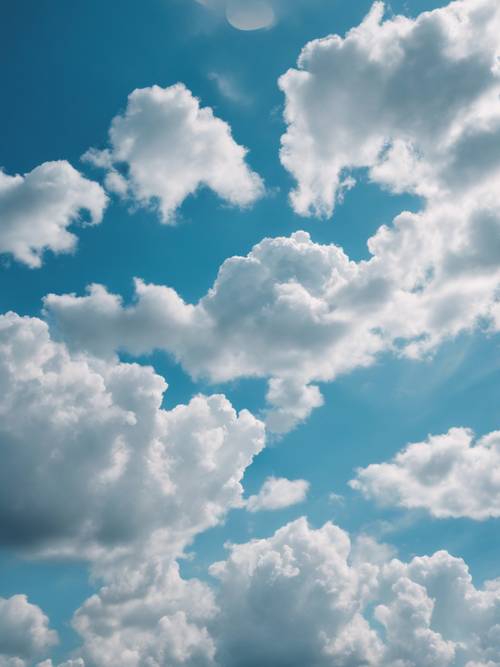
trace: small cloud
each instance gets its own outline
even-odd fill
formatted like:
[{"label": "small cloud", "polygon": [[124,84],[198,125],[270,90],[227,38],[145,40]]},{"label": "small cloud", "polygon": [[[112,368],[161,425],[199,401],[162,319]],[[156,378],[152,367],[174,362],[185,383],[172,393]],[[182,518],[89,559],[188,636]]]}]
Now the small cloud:
[{"label": "small cloud", "polygon": [[306,498],[309,488],[309,483],[305,480],[300,479],[296,480],[290,480],[283,478],[268,477],[263,484],[259,493],[248,498],[246,505],[247,510],[252,513],[263,510],[279,510],[303,502]]},{"label": "small cloud", "polygon": [[328,500],[330,504],[343,505],[344,503],[344,498],[342,495],[338,494],[331,492],[333,493],[329,493]]},{"label": "small cloud", "polygon": [[220,95],[233,103],[241,105],[248,105],[251,101],[250,97],[242,90],[235,78],[230,75],[220,72],[212,71],[208,73],[208,79],[214,83]]}]

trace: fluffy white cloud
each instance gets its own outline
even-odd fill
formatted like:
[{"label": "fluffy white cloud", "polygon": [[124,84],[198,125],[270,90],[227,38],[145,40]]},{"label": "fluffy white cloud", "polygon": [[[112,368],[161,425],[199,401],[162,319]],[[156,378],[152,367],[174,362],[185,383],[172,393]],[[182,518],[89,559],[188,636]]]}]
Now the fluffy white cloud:
[{"label": "fluffy white cloud", "polygon": [[230,204],[242,207],[250,205],[263,194],[263,184],[259,176],[248,167],[245,161],[246,149],[235,142],[228,124],[215,116],[210,107],[200,107],[199,102],[182,83],[165,88],[157,86],[135,90],[129,95],[126,111],[113,119],[109,132],[110,148],[102,151],[91,149],[82,157],[98,166],[107,168],[106,185],[109,190],[134,198],[140,205],[157,207],[163,223],[172,223],[177,209],[187,197],[205,185]]},{"label": "fluffy white cloud", "polygon": [[404,562],[393,557],[392,550],[363,535],[352,542],[347,533],[330,523],[313,530],[303,518],[282,527],[271,537],[231,546],[227,560],[214,564],[210,570],[216,581],[212,587],[197,580],[182,580],[177,565],[159,556],[120,570],[98,593],[90,598],[75,614],[74,625],[84,641],[79,652],[88,667],[163,667],[183,665],[190,667],[251,667],[258,665],[337,667],[471,667],[479,665],[496,665],[500,660],[500,580],[486,582],[481,590],[475,587],[466,564],[444,551]]},{"label": "fluffy white cloud", "polygon": [[500,279],[500,212],[493,193],[483,198],[480,206],[471,201],[436,205],[420,213],[401,213],[390,226],[382,226],[367,243],[372,256],[368,261],[352,262],[338,246],[315,244],[306,232],[297,232],[288,238],[263,239],[247,256],[226,259],[211,290],[196,304],[186,304],[172,288],[136,282],[136,300],[128,306],[101,286],[91,286],[88,296],[50,295],[45,300],[46,310],[70,346],[90,350],[99,355],[110,355],[119,348],[140,355],[160,348],[172,354],[193,377],[204,376],[217,382],[243,377],[261,377],[270,379],[268,425],[280,433],[305,418],[323,399],[313,382],[330,381],[359,367],[371,365],[382,351],[415,358],[427,354],[444,341],[466,331],[484,328],[494,329],[500,319],[495,317]]},{"label": "fluffy white cloud", "polygon": [[54,161],[44,163],[23,176],[19,175],[11,176],[0,170],[0,253],[9,253],[17,260],[32,268],[41,267],[43,253],[47,250],[57,253],[70,252],[75,248],[78,239],[68,228],[73,223],[81,221],[81,214],[84,210],[88,215],[88,223],[97,224],[101,222],[108,198],[99,184],[85,178],[66,161]]},{"label": "fluffy white cloud", "polygon": [[443,435],[429,437],[426,441],[410,444],[388,463],[374,464],[358,470],[356,478],[350,482],[352,487],[362,492],[364,496],[387,506],[397,506],[411,509],[420,508],[439,518],[452,517],[465,517],[480,520],[500,517],[500,431],[492,432],[475,441],[472,431],[462,428],[453,428]]},{"label": "fluffy white cloud", "polygon": [[265,481],[257,495],[250,496],[246,502],[246,507],[249,512],[255,512],[263,510],[276,510],[288,507],[303,502],[306,498],[309,488],[309,483],[305,480],[300,479],[296,480],[291,480],[284,478],[268,477]]},{"label": "fluffy white cloud", "polygon": [[187,405],[180,405],[169,411],[160,408],[167,383],[149,367],[112,361],[99,361],[87,355],[71,355],[64,345],[53,341],[44,322],[10,313],[0,317],[0,439],[3,457],[0,472],[0,541],[29,550],[64,553],[93,557],[105,554],[120,554],[152,539],[164,553],[179,553],[196,533],[218,523],[230,508],[243,506],[241,482],[245,469],[264,445],[264,425],[243,409],[238,415],[224,395],[197,396]]},{"label": "fluffy white cloud", "polygon": [[176,667],[180,665],[191,665],[195,667],[212,664],[215,648],[213,640],[205,626],[217,611],[212,590],[205,584],[196,580],[182,580],[177,564],[166,560],[163,556],[116,571],[113,580],[85,602],[75,615],[73,625],[84,640],[80,651],[86,667],[138,667],[144,665],[155,667]]},{"label": "fluffy white cloud", "polygon": [[266,398],[267,402],[270,406],[266,413],[266,423],[270,431],[278,434],[288,432],[300,423],[306,420],[314,409],[322,406],[324,402],[323,397],[318,387],[313,385],[306,385],[302,382],[293,378],[270,378]]},{"label": "fluffy white cloud", "polygon": [[288,128],[282,139],[281,161],[298,182],[290,198],[295,212],[331,216],[336,201],[353,182],[348,172],[358,168],[367,168],[372,180],[396,192],[414,192],[432,200],[465,195],[476,196],[484,189],[497,189],[500,177],[500,68],[498,62],[500,47],[500,8],[496,0],[458,0],[443,8],[421,14],[415,21],[399,15],[383,22],[384,4],[377,1],[361,25],[349,31],[344,38],[334,35],[307,43],[300,56],[297,69],[291,69],[280,78],[280,86],[286,95],[285,116]]},{"label": "fluffy white cloud", "polygon": [[303,518],[278,530],[271,538],[233,546],[228,560],[212,565],[211,572],[220,580],[221,586],[217,600],[221,610],[214,632],[218,639],[218,662],[225,667],[249,667],[253,665],[315,665],[319,666],[375,664],[382,651],[382,644],[360,613],[360,604],[364,595],[363,588],[370,583],[371,569],[361,575],[349,565],[350,541],[346,533],[331,523],[316,531],[311,529]]},{"label": "fluffy white cloud", "polygon": [[466,564],[444,552],[412,559],[408,564],[393,558],[383,549],[366,539],[352,544],[347,534],[330,523],[317,530],[311,529],[303,518],[280,529],[270,538],[231,547],[229,559],[212,567],[212,572],[220,581],[217,602],[221,611],[211,625],[217,648],[216,657],[221,667],[248,667],[252,665],[316,665],[352,667],[363,665],[391,667],[462,667],[471,661],[496,663],[500,656],[500,587],[498,581],[489,582],[480,590],[474,587]]},{"label": "fluffy white cloud", "polygon": [[29,603],[25,595],[15,595],[9,598],[0,598],[0,667],[23,667],[37,657],[47,652],[58,640],[56,632],[49,628],[49,621],[47,617],[38,606]]}]

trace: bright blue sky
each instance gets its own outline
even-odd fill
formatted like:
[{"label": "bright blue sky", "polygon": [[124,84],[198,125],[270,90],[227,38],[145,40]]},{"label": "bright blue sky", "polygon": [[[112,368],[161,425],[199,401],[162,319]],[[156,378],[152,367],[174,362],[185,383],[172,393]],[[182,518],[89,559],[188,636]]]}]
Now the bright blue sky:
[{"label": "bright blue sky", "polygon": [[[367,182],[366,172],[360,171],[360,182],[337,208],[333,220],[304,219],[293,212],[286,198],[294,182],[278,161],[279,139],[286,128],[281,115],[283,96],[276,79],[294,64],[302,46],[310,40],[334,32],[342,34],[359,23],[370,8],[371,1],[313,0],[306,6],[293,8],[272,30],[240,32],[190,0],[121,0],[119,5],[108,0],[18,0],[0,9],[1,90],[0,121],[2,132],[0,163],[7,174],[26,173],[42,162],[64,158],[88,177],[100,180],[101,172],[78,160],[89,146],[105,147],[110,120],[124,107],[130,91],[156,84],[165,87],[181,81],[231,127],[235,141],[249,148],[247,162],[264,180],[270,193],[246,211],[226,206],[207,189],[183,202],[178,226],[161,226],[155,213],[113,199],[100,226],[78,229],[78,248],[74,254],[47,254],[41,269],[31,269],[3,255],[0,267],[0,310],[39,317],[43,297],[49,293],[82,293],[89,283],[97,282],[130,300],[133,277],[172,287],[186,300],[194,303],[209,290],[225,258],[245,254],[265,236],[287,236],[300,228],[309,231],[314,242],[340,244],[354,261],[367,258],[366,241],[381,224],[388,223],[403,209],[418,211],[422,203],[416,196],[390,194]],[[280,511],[249,514],[242,510],[232,511],[224,524],[198,536],[191,550],[196,558],[181,565],[185,575],[205,578],[207,565],[224,557],[224,543],[268,536],[285,522],[305,514],[316,528],[331,519],[350,532],[369,531],[395,546],[403,559],[444,549],[467,560],[476,583],[498,575],[499,520],[434,519],[423,513],[408,517],[403,510],[382,510],[347,486],[356,468],[389,459],[407,443],[423,441],[429,433],[443,433],[453,426],[467,426],[480,435],[498,428],[498,337],[464,333],[440,346],[430,361],[397,360],[385,354],[371,368],[355,371],[321,388],[326,401],[304,423],[265,449],[246,472],[244,486],[248,493],[256,493],[267,476],[308,479],[312,487],[306,502]],[[6,548],[0,556],[0,597],[22,592],[45,611],[63,640],[54,653],[57,660],[79,641],[68,625],[72,614],[94,588],[89,582],[87,564],[76,561],[27,561]],[[163,352],[140,360],[152,365],[170,384],[164,403],[169,409],[198,392],[223,391],[237,409],[247,408],[258,414],[264,408],[265,380],[237,380],[217,386],[193,380]],[[392,0],[391,10],[411,16],[446,3],[427,0]],[[229,99],[219,92],[212,73],[230,78],[242,99]],[[380,532],[377,526],[383,519],[393,523],[391,532]],[[344,496],[341,504],[329,501],[330,492]]]}]

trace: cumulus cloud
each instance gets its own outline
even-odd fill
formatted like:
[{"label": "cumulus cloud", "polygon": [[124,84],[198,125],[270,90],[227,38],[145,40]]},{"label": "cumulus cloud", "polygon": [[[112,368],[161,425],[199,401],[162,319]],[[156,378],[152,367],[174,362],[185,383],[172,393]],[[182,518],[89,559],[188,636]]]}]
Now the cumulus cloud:
[{"label": "cumulus cloud", "polygon": [[458,0],[441,9],[423,13],[415,20],[400,15],[384,21],[384,3],[377,1],[361,25],[349,31],[344,38],[334,35],[307,43],[300,56],[297,69],[291,69],[280,78],[280,86],[285,94],[285,117],[288,127],[282,139],[281,162],[297,181],[297,187],[290,196],[296,213],[329,217],[344,188],[352,184],[349,175],[354,169],[367,168],[372,180],[396,192],[412,192],[433,200],[466,195],[478,197],[482,191],[498,187],[500,176],[500,70],[498,63],[500,24],[500,9],[496,0]]},{"label": "cumulus cloud", "polygon": [[500,581],[487,581],[481,589],[474,586],[466,563],[444,551],[404,562],[394,557],[392,549],[363,535],[352,541],[346,532],[330,523],[314,530],[303,517],[282,527],[271,537],[229,546],[228,558],[211,566],[214,584],[181,579],[177,564],[159,556],[116,570],[113,577],[75,613],[73,624],[83,641],[73,660],[80,656],[88,667],[137,667],[141,665],[203,667],[251,667],[255,665],[350,667],[369,665],[377,667],[465,667],[497,664],[500,659]]},{"label": "cumulus cloud", "polygon": [[276,510],[285,508],[303,502],[306,498],[309,488],[309,483],[305,480],[300,479],[296,480],[290,480],[286,478],[278,478],[271,476],[266,479],[258,494],[250,496],[246,502],[246,509],[250,512],[255,512],[265,510]]},{"label": "cumulus cloud", "polygon": [[452,428],[446,434],[429,437],[426,441],[410,444],[388,463],[374,464],[358,469],[356,478],[349,483],[352,487],[362,492],[364,496],[387,506],[394,506],[412,509],[423,509],[438,518],[463,517],[479,520],[500,517],[500,432],[496,431],[488,434],[477,440],[471,431],[463,428]]},{"label": "cumulus cloud", "polygon": [[359,612],[363,586],[357,572],[349,566],[350,541],[346,533],[329,523],[317,531],[311,530],[303,518],[280,529],[270,538],[231,547],[229,559],[212,566],[211,572],[222,584],[217,599],[222,610],[215,628],[218,635],[218,655],[220,665],[245,667],[258,664],[298,666],[308,664],[321,666],[336,665],[375,664],[382,651],[382,644]]},{"label": "cumulus cloud", "polygon": [[24,667],[34,659],[46,653],[58,640],[57,633],[49,628],[49,620],[39,607],[30,603],[25,595],[15,595],[9,598],[0,598],[0,667]]},{"label": "cumulus cloud", "polygon": [[288,238],[263,239],[246,257],[232,257],[223,262],[214,285],[197,304],[188,304],[171,288],[136,281],[134,302],[125,306],[119,296],[111,294],[102,286],[92,285],[87,296],[48,295],[45,300],[46,312],[70,346],[108,357],[118,349],[141,355],[161,348],[174,356],[192,376],[220,382],[247,376],[269,379],[267,424],[281,433],[307,417],[323,401],[315,383],[329,381],[356,368],[371,365],[383,351],[417,359],[430,353],[440,344],[462,332],[485,328],[494,330],[499,320],[495,316],[500,275],[500,211],[493,192],[477,202],[440,203],[419,213],[403,212],[389,226],[383,225],[367,243],[372,258],[354,263],[338,246],[314,243],[306,232],[297,232]]},{"label": "cumulus cloud", "polygon": [[297,666],[308,664],[331,666],[377,665],[387,667],[461,667],[474,661],[498,661],[500,647],[498,628],[500,609],[499,585],[497,581],[486,583],[483,589],[475,589],[465,563],[445,552],[412,559],[408,564],[391,557],[389,552],[369,540],[352,541],[345,532],[329,523],[317,530],[312,529],[303,518],[279,529],[272,537],[232,546],[227,560],[212,566],[211,573],[221,581],[216,600],[221,610],[211,625],[216,642],[218,664],[224,667],[245,667],[258,664]]},{"label": "cumulus cloud", "polygon": [[215,648],[213,639],[207,629],[207,624],[217,611],[213,593],[208,585],[196,580],[185,580],[181,578],[177,564],[162,557],[125,568],[97,593],[88,599],[74,616],[73,625],[83,640],[80,652],[87,667],[135,667],[141,665],[154,665],[158,667],[176,667],[182,665],[197,667],[213,664]]},{"label": "cumulus cloud", "polygon": [[27,174],[11,176],[0,170],[0,253],[8,253],[16,259],[32,268],[41,267],[43,253],[48,250],[57,253],[71,252],[76,247],[77,237],[68,229],[72,223],[82,222],[82,211],[87,214],[87,224],[99,224],[108,200],[100,185],[84,177],[67,162],[63,161],[44,162]]},{"label": "cumulus cloud", "polygon": [[306,385],[302,382],[293,378],[270,378],[266,398],[270,407],[266,413],[266,423],[270,431],[278,434],[288,432],[307,419],[313,410],[323,405],[323,397],[318,387],[313,385]]},{"label": "cumulus cloud", "polygon": [[134,90],[129,96],[125,111],[114,118],[109,131],[110,147],[102,151],[90,149],[82,158],[107,170],[105,182],[107,188],[125,197],[129,196],[143,206],[155,206],[163,223],[173,223],[177,209],[188,196],[193,194],[201,187],[208,187],[228,204],[245,207],[253,203],[263,194],[264,187],[261,178],[249,168],[245,160],[247,150],[235,142],[228,124],[215,116],[210,107],[200,107],[200,103],[184,85],[180,83],[166,88],[156,86]]},{"label": "cumulus cloud", "polygon": [[223,395],[196,396],[186,405],[180,405],[169,411],[160,408],[167,383],[149,367],[112,361],[99,361],[85,354],[72,355],[63,344],[52,341],[45,322],[11,313],[0,317],[0,440],[2,444],[2,465],[0,471],[0,533],[3,544],[35,552],[76,554],[103,560],[103,554],[119,554],[151,540],[166,553],[180,553],[195,534],[218,523],[230,508],[243,506],[241,480],[246,468],[264,445],[264,426],[245,409],[238,414]]}]

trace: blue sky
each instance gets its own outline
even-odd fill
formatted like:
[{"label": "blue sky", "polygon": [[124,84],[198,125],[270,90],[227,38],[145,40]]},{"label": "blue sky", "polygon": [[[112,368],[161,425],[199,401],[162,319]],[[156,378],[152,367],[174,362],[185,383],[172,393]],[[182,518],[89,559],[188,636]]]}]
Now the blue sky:
[{"label": "blue sky", "polygon": [[[268,30],[238,31],[226,21],[219,4],[212,9],[193,0],[124,0],[118,4],[99,0],[19,0],[0,9],[0,48],[2,52],[1,165],[6,175],[25,174],[47,161],[66,160],[86,178],[104,185],[104,171],[80,158],[91,147],[106,148],[111,120],[126,109],[128,94],[137,89],[181,83],[230,126],[234,142],[249,149],[244,167],[260,175],[267,193],[247,207],[232,206],[206,187],[185,198],[175,213],[175,225],[161,224],[157,208],[112,193],[100,225],[71,227],[79,241],[72,253],[43,252],[42,267],[31,268],[7,251],[0,262],[0,310],[49,321],[52,338],[75,354],[94,354],[90,348],[77,349],[60,311],[42,311],[44,297],[49,294],[84,294],[87,285],[97,282],[128,304],[134,303],[133,278],[174,289],[185,302],[195,304],[210,290],[225,259],[246,255],[265,237],[288,237],[299,229],[308,231],[314,244],[340,246],[355,263],[370,260],[366,241],[403,211],[435,211],[430,186],[386,186],[373,175],[374,160],[345,159],[341,173],[354,175],[358,183],[336,203],[333,216],[303,216],[288,200],[306,160],[297,150],[295,171],[280,163],[280,139],[290,125],[283,116],[286,95],[305,115],[308,100],[279,89],[277,79],[292,67],[306,42],[333,34],[343,35],[362,21],[373,3],[324,0],[292,3]],[[467,562],[476,587],[498,576],[498,513],[494,510],[479,519],[466,514],[438,518],[424,496],[413,509],[349,487],[357,469],[390,460],[409,443],[423,443],[429,434],[443,434],[453,427],[470,428],[480,437],[498,429],[498,335],[485,325],[486,312],[478,311],[477,326],[466,324],[451,334],[436,327],[437,342],[429,353],[413,359],[384,348],[363,368],[354,366],[330,379],[320,365],[303,383],[320,387],[324,404],[309,412],[284,434],[267,433],[267,445],[242,472],[245,497],[258,493],[267,477],[306,480],[310,485],[307,499],[279,510],[254,512],[228,506],[213,525],[192,533],[182,549],[190,558],[180,558],[182,576],[214,585],[208,567],[229,557],[225,545],[266,537],[303,515],[314,532],[331,520],[354,538],[363,534],[393,546],[401,562],[442,550]],[[107,581],[99,566],[108,558],[101,551],[97,561],[82,556],[81,542],[70,555],[51,551],[43,556],[3,538],[0,556],[0,599],[23,593],[46,614],[60,644],[39,653],[27,647],[20,666],[35,664],[50,656],[54,666],[82,655],[87,667],[116,663],[69,626],[74,612]],[[168,344],[151,353],[116,342],[121,362],[151,365],[169,384],[162,406],[169,411],[199,394],[223,393],[237,410],[249,409],[257,418],[266,419],[266,382],[275,372],[236,373],[225,382],[203,369],[193,373],[197,349],[169,348]],[[495,654],[458,654],[434,664],[429,657],[397,664],[399,648],[387,648],[384,664],[427,665],[497,665]],[[423,11],[444,7],[447,3],[422,0],[393,0],[385,11],[388,22],[398,13],[415,20]],[[235,649],[209,625],[221,667],[252,664],[235,658]],[[325,103],[325,147],[345,130]],[[494,199],[494,166],[483,165],[478,179]],[[291,660],[255,655],[253,664],[296,665]],[[157,662],[130,662],[122,665],[177,665],[176,658],[157,658]],[[369,664],[354,656],[346,665],[377,664],[373,646]],[[15,654],[3,651],[0,619],[0,667]],[[447,177],[436,171],[428,178],[438,189]],[[325,174],[329,157],[317,154],[318,169]],[[422,129],[422,156],[432,142]],[[108,336],[95,319],[95,338]],[[206,664],[189,655],[182,664]],[[431,166],[445,159],[429,152]],[[144,661],[150,651],[145,640],[141,647]],[[464,79],[468,74],[468,55],[463,58]],[[485,198],[471,189],[470,201]],[[469,290],[461,281],[452,293]],[[356,76],[354,72],[344,71],[346,81]],[[294,361],[283,376],[292,377]],[[18,485],[30,484],[31,472]],[[353,132],[372,132],[361,125]],[[464,93],[463,108],[472,105]],[[310,664],[324,664],[312,655]],[[308,120],[315,133],[313,114]],[[326,89],[330,79],[317,85]],[[478,2],[465,0],[465,8]]]}]

